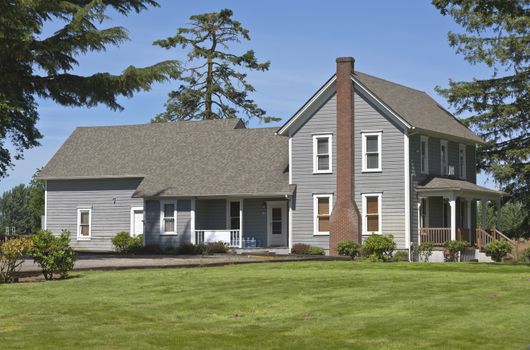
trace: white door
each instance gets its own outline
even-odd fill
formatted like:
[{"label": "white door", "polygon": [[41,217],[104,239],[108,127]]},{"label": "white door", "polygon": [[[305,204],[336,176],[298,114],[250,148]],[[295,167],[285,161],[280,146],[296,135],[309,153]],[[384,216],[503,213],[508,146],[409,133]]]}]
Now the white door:
[{"label": "white door", "polygon": [[132,226],[131,235],[133,236],[137,236],[143,234],[143,209],[134,209],[133,211]]},{"label": "white door", "polygon": [[268,208],[267,212],[268,236],[268,246],[288,246],[287,237],[287,203],[282,201],[277,202],[267,202],[267,206]]}]

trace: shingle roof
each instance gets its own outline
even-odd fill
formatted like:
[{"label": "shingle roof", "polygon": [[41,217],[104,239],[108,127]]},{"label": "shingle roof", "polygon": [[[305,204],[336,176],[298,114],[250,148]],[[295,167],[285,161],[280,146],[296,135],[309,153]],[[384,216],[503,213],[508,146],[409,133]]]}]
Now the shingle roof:
[{"label": "shingle roof", "polygon": [[123,126],[77,128],[40,173],[42,179],[79,178],[134,177],[144,177],[134,196],[141,197],[247,195],[272,194],[282,195],[292,193],[293,189],[288,183],[288,141],[286,137],[275,136],[274,128],[244,129],[238,120],[222,121],[184,122]]},{"label": "shingle roof", "polygon": [[488,194],[492,194],[502,196],[508,195],[504,192],[495,190],[480,186],[476,184],[463,180],[456,179],[452,178],[442,177],[433,177],[427,179],[421,184],[417,188],[418,191],[421,192],[425,190],[433,190],[448,191],[446,190],[460,191],[464,190],[476,192],[480,192]]},{"label": "shingle roof", "polygon": [[353,77],[359,80],[361,84],[367,88],[385,103],[391,109],[413,126],[420,129],[455,136],[472,140],[476,142],[483,142],[482,139],[475,134],[465,126],[427,94],[427,93],[376,77],[360,72],[354,72]]}]

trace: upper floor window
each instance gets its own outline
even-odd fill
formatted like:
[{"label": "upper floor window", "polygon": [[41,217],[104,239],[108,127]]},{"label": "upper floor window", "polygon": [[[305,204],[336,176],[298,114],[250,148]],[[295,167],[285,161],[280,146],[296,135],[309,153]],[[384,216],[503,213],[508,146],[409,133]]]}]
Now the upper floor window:
[{"label": "upper floor window", "polygon": [[459,174],[460,178],[465,179],[466,177],[466,146],[462,144],[460,144],[459,147]]},{"label": "upper floor window", "polygon": [[313,173],[332,173],[332,134],[327,134],[325,135],[313,135]]},{"label": "upper floor window", "polygon": [[426,136],[421,136],[420,141],[420,159],[421,173],[424,174],[428,174],[429,172],[429,166],[428,145],[428,137]]},{"label": "upper floor window", "polygon": [[362,194],[362,200],[363,216],[362,220],[363,234],[380,234],[382,231],[382,193],[375,193],[373,194]]},{"label": "upper floor window", "polygon": [[448,175],[448,144],[447,140],[441,140],[440,143],[440,149],[441,169],[441,175]]},{"label": "upper floor window", "polygon": [[362,171],[369,172],[382,171],[381,156],[382,151],[381,146],[382,136],[382,132],[367,132],[362,134]]},{"label": "upper floor window", "polygon": [[91,209],[78,209],[77,222],[77,239],[80,240],[86,239],[87,240],[91,238]]},{"label": "upper floor window", "polygon": [[176,234],[176,207],[175,202],[162,202],[161,223],[161,234]]},{"label": "upper floor window", "polygon": [[330,194],[324,194],[320,195],[314,195],[313,202],[314,208],[314,235],[329,235],[330,229],[329,225],[332,208],[332,200],[333,196]]}]

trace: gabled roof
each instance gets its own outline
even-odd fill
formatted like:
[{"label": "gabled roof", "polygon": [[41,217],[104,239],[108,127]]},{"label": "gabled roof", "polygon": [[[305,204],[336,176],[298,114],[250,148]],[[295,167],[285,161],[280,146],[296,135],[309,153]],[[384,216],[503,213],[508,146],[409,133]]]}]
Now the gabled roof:
[{"label": "gabled roof", "polygon": [[293,193],[293,188],[288,183],[288,138],[276,136],[273,128],[245,129],[243,124],[238,120],[161,123],[139,125],[100,127],[78,127],[39,174],[41,179],[66,179],[126,177],[136,177],[143,178],[134,196],[139,197],[255,195],[284,195]]},{"label": "gabled roof", "polygon": [[[477,143],[483,143],[482,139],[475,134],[465,126],[455,117],[441,106],[437,102],[424,92],[395,83],[360,72],[356,71],[352,74],[352,79],[360,88],[374,97],[388,112],[396,117],[407,128],[415,128],[421,131],[425,131],[465,139]],[[335,76],[332,76],[316,94],[288,121],[278,131],[279,135],[284,135],[289,128],[293,125],[295,120],[301,117],[310,104],[315,103],[316,99],[327,89],[335,89]]]}]

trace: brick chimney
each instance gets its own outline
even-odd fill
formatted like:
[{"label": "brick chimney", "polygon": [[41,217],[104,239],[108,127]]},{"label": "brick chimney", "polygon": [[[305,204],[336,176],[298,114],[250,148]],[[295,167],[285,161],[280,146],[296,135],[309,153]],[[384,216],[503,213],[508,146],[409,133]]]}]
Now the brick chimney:
[{"label": "brick chimney", "polygon": [[330,221],[330,233],[329,242],[331,255],[337,255],[336,248],[338,243],[342,241],[349,240],[360,242],[359,226],[359,211],[353,199],[354,189],[354,137],[357,137],[354,133],[354,109],[353,82],[351,77],[354,67],[354,59],[351,57],[340,57],[336,59],[336,103],[337,107],[336,114],[336,169],[336,189],[335,204],[332,211]]}]

